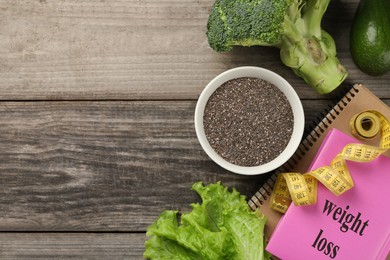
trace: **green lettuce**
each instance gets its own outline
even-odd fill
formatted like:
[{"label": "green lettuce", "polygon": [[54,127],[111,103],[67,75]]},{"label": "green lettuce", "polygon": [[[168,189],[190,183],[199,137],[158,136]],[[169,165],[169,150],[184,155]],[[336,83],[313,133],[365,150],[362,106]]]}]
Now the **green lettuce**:
[{"label": "green lettuce", "polygon": [[176,211],[168,210],[163,212],[155,222],[148,227],[146,235],[150,238],[145,243],[145,248],[144,257],[150,259],[208,259],[212,260],[223,259],[251,260],[264,259],[270,259],[270,255],[265,250],[264,227],[266,218],[251,210],[247,204],[244,196],[234,189],[230,192],[227,187],[222,186],[220,182],[206,186],[199,182],[194,184],[192,188],[199,194],[202,200],[202,204],[191,204],[192,212],[180,214]]}]

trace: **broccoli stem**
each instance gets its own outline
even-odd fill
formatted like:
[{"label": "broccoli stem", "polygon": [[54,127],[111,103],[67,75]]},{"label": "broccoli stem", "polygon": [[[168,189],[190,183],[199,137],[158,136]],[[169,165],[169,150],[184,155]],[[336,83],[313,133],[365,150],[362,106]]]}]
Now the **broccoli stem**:
[{"label": "broccoli stem", "polygon": [[321,22],[322,18],[324,15],[330,2],[330,0],[312,0],[307,2],[307,4],[303,7],[302,14],[302,18],[304,21],[307,27],[307,31],[311,33],[313,35],[319,38],[321,35]]},{"label": "broccoli stem", "polygon": [[331,0],[308,0],[301,7],[301,1],[297,0],[295,4],[291,5],[288,13],[293,15],[285,16],[283,39],[280,48],[281,61],[287,66],[291,67],[295,74],[302,78],[320,94],[326,94],[338,87],[347,76],[346,70],[340,63],[336,56],[336,47],[333,38],[326,32],[321,29],[321,21],[330,1]]}]

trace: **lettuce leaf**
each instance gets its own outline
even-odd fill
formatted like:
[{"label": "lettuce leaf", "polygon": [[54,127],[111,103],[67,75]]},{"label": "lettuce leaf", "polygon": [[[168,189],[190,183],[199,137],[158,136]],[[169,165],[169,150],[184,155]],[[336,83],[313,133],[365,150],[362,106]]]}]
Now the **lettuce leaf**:
[{"label": "lettuce leaf", "polygon": [[145,243],[145,248],[144,257],[150,259],[230,259],[245,260],[270,259],[270,255],[265,251],[264,228],[266,220],[265,216],[259,217],[258,212],[251,211],[244,197],[233,188],[231,192],[219,182],[205,186],[200,182],[194,184],[192,188],[201,196],[202,203],[191,204],[192,210],[191,212],[180,215],[178,211],[164,211],[155,222],[148,227],[146,235],[150,238]]}]

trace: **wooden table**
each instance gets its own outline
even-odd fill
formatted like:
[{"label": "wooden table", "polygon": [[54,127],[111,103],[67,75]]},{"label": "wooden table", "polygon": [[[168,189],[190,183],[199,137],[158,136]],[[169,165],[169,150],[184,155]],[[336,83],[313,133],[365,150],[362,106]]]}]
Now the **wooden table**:
[{"label": "wooden table", "polygon": [[[249,197],[253,195],[268,175],[242,176],[228,172],[211,161],[200,147],[194,131],[193,118],[196,101],[203,88],[213,77],[227,69],[244,65],[262,66],[279,73],[293,85],[303,102],[307,127],[326,108],[328,103],[339,98],[335,93],[323,96],[317,94],[280,62],[278,49],[265,47],[237,48],[228,53],[217,53],[210,49],[205,35],[208,16],[213,0],[183,0],[161,1],[137,0],[73,0],[65,1],[43,0],[0,0],[0,155],[0,259],[61,258],[124,259],[141,259],[144,250],[145,230],[164,209],[190,210],[189,204],[200,200],[191,189],[193,182],[202,181],[207,184],[219,181]],[[345,85],[357,82],[364,83],[378,96],[390,105],[390,74],[380,77],[370,77],[359,71],[352,62],[349,50],[349,28],[358,0],[333,0],[323,20],[323,27],[333,35],[337,44],[338,56],[349,72]]]}]

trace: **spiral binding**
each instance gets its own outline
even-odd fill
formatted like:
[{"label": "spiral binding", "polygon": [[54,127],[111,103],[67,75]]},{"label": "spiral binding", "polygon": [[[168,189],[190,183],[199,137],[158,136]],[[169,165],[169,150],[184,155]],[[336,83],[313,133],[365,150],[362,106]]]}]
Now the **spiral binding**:
[{"label": "spiral binding", "polygon": [[280,167],[273,171],[271,175],[263,185],[252,197],[248,202],[248,205],[254,210],[261,207],[266,199],[269,198],[273,188],[278,174],[282,172],[287,172],[291,170],[305,155],[310,149],[317,140],[325,131],[332,123],[336,118],[344,109],[359,91],[356,87],[352,85],[345,89],[338,99],[339,101],[335,104],[333,106],[329,104],[328,106],[321,115],[321,117],[317,117],[310,125],[310,129],[305,129],[306,137],[301,143],[291,158],[284,164]]}]

